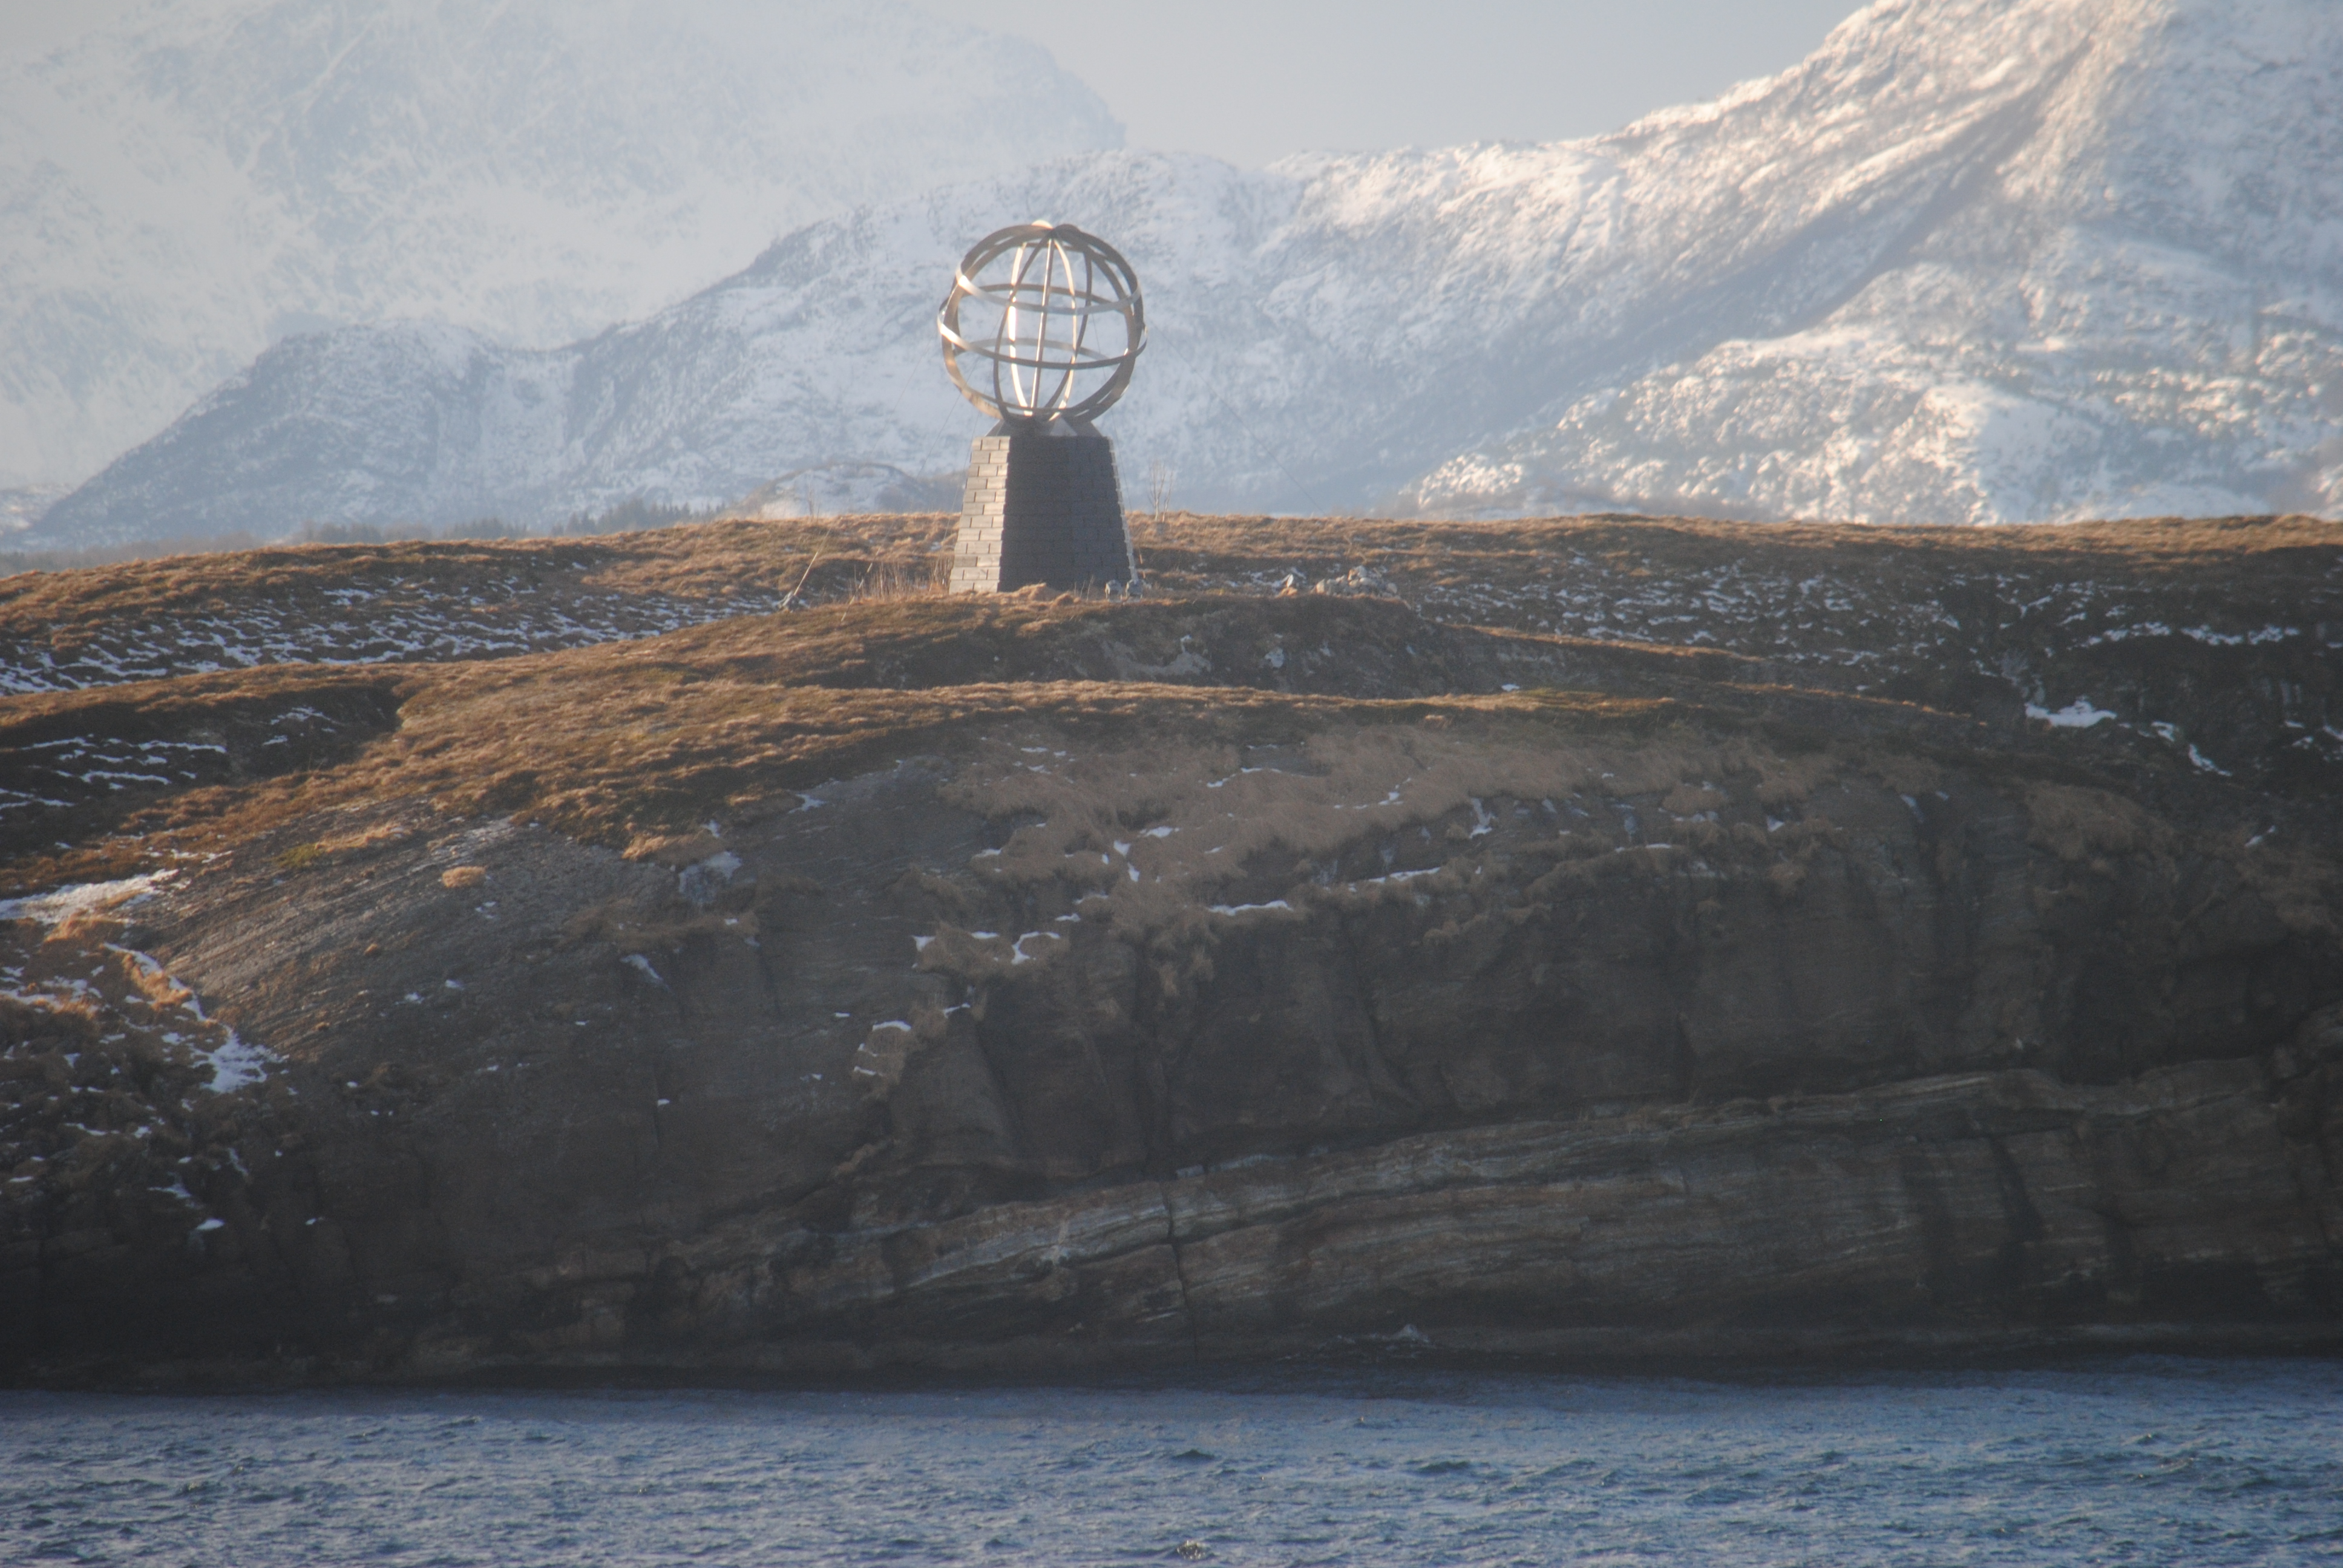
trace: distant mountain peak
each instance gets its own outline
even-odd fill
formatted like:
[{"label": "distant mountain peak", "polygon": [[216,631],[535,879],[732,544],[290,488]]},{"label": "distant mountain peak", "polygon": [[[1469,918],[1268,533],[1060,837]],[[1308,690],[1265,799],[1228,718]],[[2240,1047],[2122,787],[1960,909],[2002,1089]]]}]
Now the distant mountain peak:
[{"label": "distant mountain peak", "polygon": [[[1405,501],[1428,511],[1540,510],[1564,504],[1765,516],[1990,522],[2176,511],[2343,510],[2342,409],[2326,395],[2343,369],[2343,12],[2313,0],[2028,0],[2014,5],[1886,1],[1849,18],[1806,63],[1741,95],[1733,115],[1655,128],[1672,166],[1717,176],[1706,199],[1658,205],[1715,244],[1751,194],[1765,215],[1749,236],[1795,246],[1805,307],[1757,313],[1735,330],[1691,338],[1551,401],[1537,419],[1461,455],[1405,488]],[[1834,251],[1833,243],[1885,217],[1901,231]],[[1746,284],[1765,262],[1726,271]]]},{"label": "distant mountain peak", "polygon": [[554,345],[680,300],[779,235],[830,212],[1071,152],[1120,146],[1122,132],[1099,98],[1031,43],[943,21],[895,0],[218,0],[146,8],[53,51],[0,60],[0,484],[84,477],[289,330],[431,316],[514,343]]}]

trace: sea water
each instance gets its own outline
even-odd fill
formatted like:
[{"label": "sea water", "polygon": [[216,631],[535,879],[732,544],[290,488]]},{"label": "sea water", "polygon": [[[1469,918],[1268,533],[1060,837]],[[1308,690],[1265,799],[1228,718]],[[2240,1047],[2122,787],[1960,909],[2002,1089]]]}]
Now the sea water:
[{"label": "sea water", "polygon": [[1101,1563],[2292,1563],[2343,1560],[2343,1364],[2329,1362],[2136,1360],[2044,1370],[1731,1381],[1491,1375],[1398,1368],[1238,1376],[1208,1382],[844,1392],[310,1392],[215,1398],[0,1393],[0,1561],[206,1564]]}]

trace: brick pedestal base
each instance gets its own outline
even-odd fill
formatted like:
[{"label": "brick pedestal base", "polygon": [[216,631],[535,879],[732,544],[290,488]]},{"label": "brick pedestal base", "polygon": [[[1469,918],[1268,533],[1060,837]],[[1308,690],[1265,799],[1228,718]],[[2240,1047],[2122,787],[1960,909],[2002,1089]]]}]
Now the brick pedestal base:
[{"label": "brick pedestal base", "polygon": [[950,582],[951,591],[1005,591],[1038,583],[1065,588],[1129,583],[1133,573],[1111,440],[1097,435],[995,434],[974,441]]}]

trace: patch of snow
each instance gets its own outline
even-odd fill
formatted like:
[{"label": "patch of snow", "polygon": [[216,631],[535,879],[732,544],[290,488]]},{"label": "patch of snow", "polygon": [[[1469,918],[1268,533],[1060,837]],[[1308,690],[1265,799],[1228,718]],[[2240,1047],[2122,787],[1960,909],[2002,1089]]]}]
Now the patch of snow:
[{"label": "patch of snow", "polygon": [[156,890],[176,875],[176,871],[166,870],[128,879],[67,886],[47,893],[0,901],[0,920],[27,920],[49,926],[57,925],[76,915],[133,904],[152,896]]},{"label": "patch of snow", "polygon": [[1058,941],[1065,940],[1062,934],[1044,931],[1033,931],[1021,934],[1011,947],[1011,965],[1032,961],[1034,955],[1024,952],[1024,943],[1031,940],[1043,939]]},{"label": "patch of snow", "polygon": [[721,889],[729,885],[743,863],[739,856],[728,850],[719,851],[678,871],[678,890],[680,896],[696,908],[707,908],[714,902]]},{"label": "patch of snow", "polygon": [[2094,709],[2087,698],[2078,698],[2064,709],[2054,712],[2035,704],[2026,704],[2026,712],[2028,718],[2047,722],[2055,727],[2087,729],[2106,720],[2117,719],[2117,715],[2112,711]]},{"label": "patch of snow", "polygon": [[207,1087],[215,1093],[228,1092],[265,1078],[267,1066],[277,1060],[274,1052],[241,1038],[234,1030],[227,1030],[223,1045],[210,1051],[196,1053],[212,1066],[212,1075]]}]

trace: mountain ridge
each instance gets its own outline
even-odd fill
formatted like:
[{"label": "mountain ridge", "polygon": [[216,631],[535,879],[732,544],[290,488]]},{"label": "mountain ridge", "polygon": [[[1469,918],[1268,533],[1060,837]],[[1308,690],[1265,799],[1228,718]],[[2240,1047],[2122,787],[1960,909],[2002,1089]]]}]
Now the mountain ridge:
[{"label": "mountain ridge", "polygon": [[[1185,508],[1478,516],[1583,510],[1949,523],[2343,510],[2343,142],[2323,110],[2343,82],[2343,16],[2305,0],[2131,0],[2112,11],[2067,0],[1880,0],[1792,70],[1588,141],[1294,157],[1250,174],[1201,157],[1132,152],[1090,154],[809,225],[700,296],[548,356],[487,348],[478,387],[457,393],[370,379],[363,336],[337,338],[345,370],[321,375],[357,424],[488,433],[467,446],[410,440],[367,468],[359,520],[547,519],[639,496],[673,504],[725,504],[787,473],[862,463],[929,477],[956,470],[976,425],[933,367],[932,297],[969,238],[1041,212],[1111,235],[1138,266],[1150,297],[1151,357],[1113,422],[1126,482],[1161,467]],[[137,530],[290,529],[314,507],[359,505],[324,487],[258,501],[237,475],[289,467],[308,427],[268,414],[298,355],[285,354],[204,404],[205,439],[137,450],[51,513],[52,530],[96,544]]]},{"label": "mountain ridge", "polygon": [[427,317],[513,343],[561,344],[681,299],[779,233],[885,194],[1031,163],[1069,148],[1117,146],[1122,132],[1101,101],[1034,44],[938,20],[897,0],[862,6],[821,0],[779,9],[730,0],[655,6],[634,0],[488,5],[474,0],[216,0],[205,5],[153,6],[57,48],[0,60],[0,484],[82,480],[284,336],[332,325]]}]

